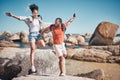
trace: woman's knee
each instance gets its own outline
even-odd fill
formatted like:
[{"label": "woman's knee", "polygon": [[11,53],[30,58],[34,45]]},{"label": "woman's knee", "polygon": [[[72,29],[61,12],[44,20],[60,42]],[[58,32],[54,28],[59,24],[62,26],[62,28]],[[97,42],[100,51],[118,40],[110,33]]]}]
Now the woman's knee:
[{"label": "woman's knee", "polygon": [[32,53],[35,52],[35,48],[31,48],[31,51]]}]

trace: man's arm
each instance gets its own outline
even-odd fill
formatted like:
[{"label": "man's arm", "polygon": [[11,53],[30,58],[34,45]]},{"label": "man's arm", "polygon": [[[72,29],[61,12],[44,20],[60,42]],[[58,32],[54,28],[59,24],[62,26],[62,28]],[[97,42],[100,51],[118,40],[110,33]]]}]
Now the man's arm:
[{"label": "man's arm", "polygon": [[51,31],[50,28],[50,26],[44,29],[42,29],[40,33],[42,34],[47,33]]},{"label": "man's arm", "polygon": [[16,16],[9,12],[6,12],[6,15],[10,17],[12,17],[16,19],[20,20],[20,17],[18,16]]},{"label": "man's arm", "polygon": [[66,27],[70,25],[70,23],[72,23],[76,17],[76,14],[74,13],[72,18],[68,20],[65,24]]}]

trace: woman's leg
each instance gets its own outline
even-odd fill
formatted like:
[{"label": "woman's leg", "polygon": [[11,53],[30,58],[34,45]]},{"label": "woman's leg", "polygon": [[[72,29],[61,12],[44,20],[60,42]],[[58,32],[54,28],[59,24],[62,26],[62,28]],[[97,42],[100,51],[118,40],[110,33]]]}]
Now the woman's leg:
[{"label": "woman's leg", "polygon": [[37,71],[35,70],[34,61],[34,57],[35,51],[36,45],[35,47],[35,42],[30,42],[30,50],[31,48],[30,53],[30,58],[31,68],[32,72],[33,72]]},{"label": "woman's leg", "polygon": [[42,40],[37,40],[36,43],[39,47],[44,48],[45,46],[45,42]]}]

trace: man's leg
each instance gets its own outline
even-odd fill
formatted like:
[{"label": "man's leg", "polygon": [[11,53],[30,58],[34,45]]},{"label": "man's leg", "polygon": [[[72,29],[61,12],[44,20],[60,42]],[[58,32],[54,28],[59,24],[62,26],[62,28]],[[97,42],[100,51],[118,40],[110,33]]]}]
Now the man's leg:
[{"label": "man's leg", "polygon": [[65,76],[66,72],[65,65],[65,57],[64,56],[60,56],[59,59],[59,66],[60,72],[60,76]]}]

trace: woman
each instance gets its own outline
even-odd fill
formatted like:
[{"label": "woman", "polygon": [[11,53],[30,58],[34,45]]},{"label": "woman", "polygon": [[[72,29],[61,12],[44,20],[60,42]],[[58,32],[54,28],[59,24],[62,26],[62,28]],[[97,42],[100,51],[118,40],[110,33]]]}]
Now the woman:
[{"label": "woman", "polygon": [[12,17],[19,20],[24,21],[26,21],[24,22],[28,25],[29,29],[29,42],[31,51],[30,52],[30,57],[31,69],[29,70],[29,74],[36,73],[36,70],[34,64],[34,56],[35,52],[36,44],[42,48],[46,47],[45,46],[45,44],[40,33],[39,32],[41,27],[41,23],[42,24],[44,23],[42,22],[40,17],[39,19],[38,10],[38,6],[34,4],[30,5],[29,7],[32,13],[32,16],[26,17],[20,16],[16,16],[11,13],[6,13],[7,16]]}]

